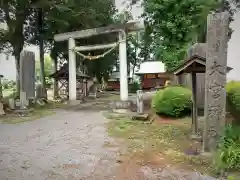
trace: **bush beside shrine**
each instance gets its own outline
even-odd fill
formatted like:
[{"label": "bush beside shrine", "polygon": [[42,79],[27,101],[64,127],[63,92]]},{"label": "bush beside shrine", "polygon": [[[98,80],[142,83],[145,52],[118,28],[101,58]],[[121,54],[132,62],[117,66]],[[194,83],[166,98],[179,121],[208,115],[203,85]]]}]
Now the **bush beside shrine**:
[{"label": "bush beside shrine", "polygon": [[136,81],[135,81],[129,84],[129,92],[132,93],[136,93],[138,89],[139,91],[140,89],[140,84]]},{"label": "bush beside shrine", "polygon": [[227,83],[226,87],[227,97],[227,109],[234,118],[239,125],[240,121],[240,81],[232,81],[228,83]]},{"label": "bush beside shrine", "polygon": [[191,98],[192,94],[191,90],[180,86],[170,86],[163,89],[159,90],[156,94],[152,101],[152,107],[155,112],[160,115],[164,115],[174,117],[181,117],[190,114],[191,110],[192,104]]}]

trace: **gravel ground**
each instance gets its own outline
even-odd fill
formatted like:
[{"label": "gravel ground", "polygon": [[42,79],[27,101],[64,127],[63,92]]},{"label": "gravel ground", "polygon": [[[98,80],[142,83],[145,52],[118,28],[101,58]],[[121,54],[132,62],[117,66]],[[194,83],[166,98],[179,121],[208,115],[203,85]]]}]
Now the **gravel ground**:
[{"label": "gravel ground", "polygon": [[9,125],[5,124],[0,124],[0,180],[144,180],[214,180],[214,178],[200,176],[198,173],[181,171],[166,167],[167,168],[152,169],[148,167],[140,167],[134,171],[130,167],[122,172],[121,167],[125,163],[119,162],[118,157],[119,150],[117,142],[109,137],[104,126],[107,121],[103,117],[99,111],[73,111],[61,110],[54,115],[30,122]]},{"label": "gravel ground", "polygon": [[103,174],[104,169],[104,176],[108,175],[107,169],[111,173],[110,169],[117,165],[116,161],[118,148],[113,147],[104,148],[104,144],[113,141],[108,138],[103,124],[106,122],[99,112],[83,113],[85,112],[74,112],[60,111],[55,115],[43,118],[39,120],[21,124],[10,125],[2,124],[0,126],[0,180],[59,180],[92,179],[91,176],[100,177],[99,173]]}]

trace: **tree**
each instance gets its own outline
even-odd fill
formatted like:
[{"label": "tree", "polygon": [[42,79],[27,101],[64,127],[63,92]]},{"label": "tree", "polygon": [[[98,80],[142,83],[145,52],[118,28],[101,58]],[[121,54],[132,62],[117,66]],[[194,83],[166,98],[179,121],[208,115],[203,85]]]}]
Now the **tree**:
[{"label": "tree", "polygon": [[25,40],[29,37],[25,34],[25,30],[29,28],[29,23],[28,25],[27,20],[31,20],[29,17],[30,13],[31,15],[31,11],[29,8],[31,5],[31,3],[25,1],[17,0],[16,1],[12,0],[3,0],[0,6],[0,18],[2,22],[7,24],[8,28],[8,29],[5,34],[1,34],[0,40],[3,47],[7,47],[11,46],[12,48],[12,52],[16,59],[17,77],[17,90],[19,96],[19,87],[20,89],[19,82],[19,68],[20,54],[23,48]]},{"label": "tree", "polygon": [[56,2],[51,2],[44,0],[2,0],[0,6],[0,22],[7,24],[8,30],[4,33],[0,33],[0,41],[4,50],[8,49],[8,52],[12,53],[16,60],[17,82],[17,95],[19,96],[20,91],[19,72],[19,68],[20,54],[25,44],[31,43],[35,44],[37,43],[36,39],[38,33],[36,25],[37,25],[37,9],[42,8],[50,7],[54,7],[61,3],[60,1]]},{"label": "tree", "polygon": [[[54,73],[53,61],[52,60],[50,56],[48,55],[47,54],[44,58],[45,65],[44,67],[45,75],[48,76]],[[39,77],[41,73],[40,66],[40,60],[36,60],[36,66],[35,64],[36,70],[36,76],[37,76]]]},{"label": "tree", "polygon": [[240,6],[240,0],[233,0],[233,2],[237,9],[238,8],[239,10]]},{"label": "tree", "polygon": [[153,51],[153,39],[152,35],[153,35],[152,31],[153,29],[147,21],[145,23],[145,31],[141,33],[140,32],[139,39],[140,39],[139,42],[139,50],[140,48],[139,56],[142,60],[143,61],[147,61],[154,60],[152,56],[151,55]]},{"label": "tree", "polygon": [[[54,73],[54,65],[52,60],[50,56],[48,55],[47,54],[44,58],[44,66],[45,78],[45,82],[46,86],[49,86],[53,84],[52,78],[51,80],[49,77],[50,75]],[[35,64],[36,73],[35,73],[37,78],[39,79],[41,76],[42,71],[41,68],[41,62],[40,60],[36,60],[36,66]]]},{"label": "tree", "polygon": [[148,20],[153,32],[155,50],[156,48],[155,56],[165,63],[168,71],[176,67],[183,58],[184,58],[186,49],[196,38],[199,28],[202,27],[205,22],[206,17],[210,10],[214,7],[215,3],[214,1],[196,0],[168,0],[170,1],[162,0],[157,1],[151,0],[145,0],[143,4],[144,4],[145,17]]},{"label": "tree", "polygon": [[231,10],[229,2],[226,0],[221,1],[215,0],[207,0],[209,1],[201,0],[157,0],[159,1],[151,0],[144,0],[143,4],[144,10],[144,16],[149,25],[152,30],[154,51],[155,57],[159,59],[165,63],[167,70],[171,70],[175,68],[185,57],[186,51],[191,44],[198,42],[206,42],[206,23],[207,15],[212,11],[221,11],[225,10],[229,11],[232,16],[234,12]]},{"label": "tree", "polygon": [[[114,0],[103,0],[99,1],[93,0],[88,0],[82,1],[74,0],[69,7],[71,11],[67,11],[62,14],[60,19],[58,16],[59,15],[52,12],[51,19],[47,21],[46,26],[47,29],[54,29],[54,31],[46,32],[47,41],[53,44],[51,51],[52,51],[52,58],[56,59],[59,57],[63,58],[68,59],[68,48],[66,42],[60,43],[53,42],[53,35],[59,33],[63,33],[63,32],[79,30],[104,26],[114,23],[113,16],[115,12]],[[93,76],[97,76],[98,79],[102,79],[100,78],[108,75],[116,59],[116,53],[112,53],[98,60],[92,61],[84,60],[85,65],[88,67],[88,71],[89,75]],[[79,45],[100,44],[105,43],[112,42],[116,40],[116,36],[111,35],[107,34],[109,35],[96,36],[85,39],[81,39],[76,42]],[[96,55],[102,54],[105,50],[101,51],[82,52],[85,54]],[[80,60],[83,60],[80,56],[77,55],[77,66],[81,65],[80,64]],[[62,21],[57,21],[57,26],[52,19],[59,19]],[[78,12],[74,15],[70,12],[72,12]],[[63,26],[62,20],[66,22]]]},{"label": "tree", "polygon": [[[19,74],[19,67],[20,53],[25,45],[29,43],[43,46],[39,37],[40,31],[39,24],[43,26],[42,37],[44,41],[45,49],[52,49],[52,47],[57,46],[57,50],[55,50],[56,60],[58,56],[67,57],[67,43],[59,43],[56,45],[53,40],[53,35],[58,33],[83,29],[107,24],[112,21],[112,16],[115,11],[113,0],[101,0],[103,1],[89,0],[82,1],[76,0],[61,0],[57,1],[37,0],[3,0],[0,6],[0,20],[8,25],[8,29],[7,33],[1,33],[0,40],[1,44],[12,52],[16,59],[17,74]],[[39,18],[43,18],[43,22],[39,23]],[[83,40],[84,43],[90,43]],[[19,85],[19,79],[16,83]],[[39,15],[40,9],[42,14]],[[18,87],[18,95],[19,93],[19,86]]]},{"label": "tree", "polygon": [[[140,65],[140,63],[145,59],[143,58],[148,59],[144,57],[142,57],[146,54],[142,52],[146,49],[144,45],[146,45],[145,37],[146,38],[150,36],[145,36],[144,37],[145,33],[137,33],[135,34],[128,34],[127,37],[127,60],[128,74],[130,73],[131,69],[133,70],[132,74],[134,74],[135,68]],[[118,23],[123,23],[133,19],[133,17],[130,11],[126,10],[121,13],[120,13],[115,16],[115,22]],[[119,64],[116,65],[119,66]],[[117,63],[119,63],[118,61]],[[148,48],[149,50],[149,47]]]}]

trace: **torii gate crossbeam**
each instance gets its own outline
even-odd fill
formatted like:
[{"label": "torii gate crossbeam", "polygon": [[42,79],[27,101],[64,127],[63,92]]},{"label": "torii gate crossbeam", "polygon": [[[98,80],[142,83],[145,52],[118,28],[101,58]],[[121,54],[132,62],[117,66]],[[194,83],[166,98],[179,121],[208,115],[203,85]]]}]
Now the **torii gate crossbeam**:
[{"label": "torii gate crossbeam", "polygon": [[105,45],[85,46],[76,47],[75,40],[76,39],[84,38],[98,35],[111,33],[116,32],[119,36],[119,49],[120,71],[120,97],[122,101],[128,101],[128,86],[127,63],[127,52],[126,37],[126,33],[129,33],[144,30],[144,23],[141,19],[140,21],[130,21],[124,24],[110,25],[111,26],[97,28],[78,31],[59,34],[54,36],[54,40],[58,42],[68,40],[69,56],[69,100],[76,100],[76,53],[72,50],[82,51],[100,49],[104,49],[113,47],[116,43],[109,44]]}]

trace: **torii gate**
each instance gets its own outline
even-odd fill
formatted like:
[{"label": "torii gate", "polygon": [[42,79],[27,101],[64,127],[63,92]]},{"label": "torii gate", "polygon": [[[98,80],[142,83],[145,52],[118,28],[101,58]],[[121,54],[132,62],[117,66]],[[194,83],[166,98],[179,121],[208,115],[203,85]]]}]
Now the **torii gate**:
[{"label": "torii gate", "polygon": [[[119,44],[119,49],[120,71],[120,97],[122,101],[128,101],[128,86],[127,63],[127,54],[126,37],[127,33],[135,32],[140,31],[145,29],[144,22],[142,19],[137,21],[130,21],[124,24],[110,25],[111,26],[97,28],[78,31],[73,32],[69,32],[55,35],[53,39],[57,42],[64,41],[68,40],[69,64],[69,100],[76,100],[76,52],[79,51],[94,50],[114,48]],[[75,46],[75,39],[77,39],[89,37],[104,34],[114,33],[118,33],[119,37],[119,42],[117,43],[106,44],[86,46]]]}]

